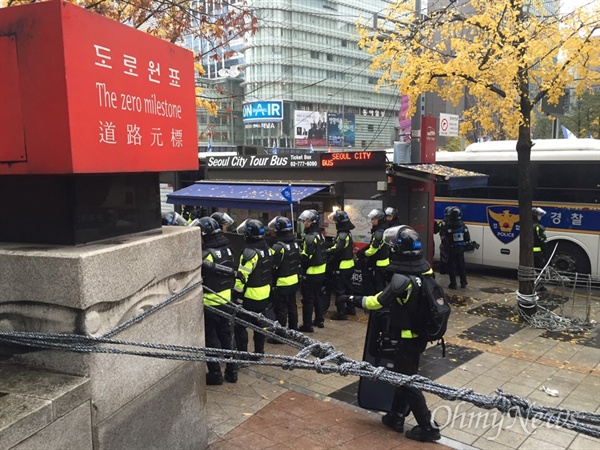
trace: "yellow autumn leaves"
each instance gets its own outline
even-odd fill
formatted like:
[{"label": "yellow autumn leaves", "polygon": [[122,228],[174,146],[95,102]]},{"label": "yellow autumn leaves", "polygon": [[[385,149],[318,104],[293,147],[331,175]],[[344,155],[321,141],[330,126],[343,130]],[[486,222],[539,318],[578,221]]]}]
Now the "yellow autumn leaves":
[{"label": "yellow autumn leaves", "polygon": [[370,28],[371,20],[358,23],[359,45],[373,56],[372,70],[382,72],[378,86],[393,85],[400,93],[415,99],[420,93],[433,92],[456,105],[468,94],[476,99],[473,106],[465,112],[465,119],[471,123],[462,123],[461,132],[465,132],[477,121],[485,130],[494,131],[501,124],[505,136],[515,138],[520,126],[529,124],[531,108],[545,97],[556,105],[566,88],[574,87],[578,93],[600,82],[600,37],[593,35],[600,26],[600,7],[596,4],[596,10],[580,9],[568,15],[561,15],[546,9],[540,0],[522,2],[510,0],[455,2],[445,6],[430,5],[428,12],[419,18],[408,1],[398,0],[388,8],[385,20],[378,20],[378,29],[374,31]]}]

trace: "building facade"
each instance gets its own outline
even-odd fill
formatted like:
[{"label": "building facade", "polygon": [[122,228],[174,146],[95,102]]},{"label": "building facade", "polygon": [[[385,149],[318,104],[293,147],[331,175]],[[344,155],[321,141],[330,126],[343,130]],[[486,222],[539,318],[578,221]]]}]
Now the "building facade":
[{"label": "building facade", "polygon": [[[290,0],[254,0],[247,3],[258,20],[258,31],[254,36],[236,39],[230,43],[234,55],[219,59],[218,49],[213,52],[203,50],[206,75],[200,82],[204,87],[206,95],[219,98],[220,108],[217,117],[199,113],[200,149],[227,147],[243,146],[261,149],[286,149],[293,148],[323,150],[333,147],[360,150],[389,148],[397,137],[399,98],[393,89],[374,90],[379,77],[369,69],[371,58],[365,51],[359,49],[355,25],[359,17],[369,20],[386,8],[388,2],[384,0],[305,0],[301,2]],[[282,116],[265,122],[244,120],[244,111],[242,105],[254,102],[282,102]],[[236,90],[229,79],[237,80]],[[196,41],[195,46],[204,45]]]}]

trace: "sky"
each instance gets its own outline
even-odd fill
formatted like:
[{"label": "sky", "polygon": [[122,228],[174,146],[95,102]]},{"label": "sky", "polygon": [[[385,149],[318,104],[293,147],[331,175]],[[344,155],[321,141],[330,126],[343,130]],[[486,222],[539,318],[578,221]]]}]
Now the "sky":
[{"label": "sky", "polygon": [[587,5],[591,5],[598,1],[599,0],[561,0],[561,10],[564,14],[565,13],[569,12],[579,7]]}]

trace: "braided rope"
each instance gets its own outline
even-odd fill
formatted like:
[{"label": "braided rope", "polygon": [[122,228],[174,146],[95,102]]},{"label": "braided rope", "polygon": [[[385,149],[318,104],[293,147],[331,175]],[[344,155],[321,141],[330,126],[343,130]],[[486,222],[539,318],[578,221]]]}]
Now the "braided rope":
[{"label": "braided rope", "polygon": [[[432,393],[446,400],[464,401],[484,409],[494,409],[514,417],[540,420],[600,439],[600,414],[563,409],[532,404],[528,400],[506,392],[498,388],[493,396],[479,394],[468,388],[456,388],[439,383],[419,375],[403,375],[381,367],[376,367],[365,361],[355,361],[335,349],[331,343],[322,343],[293,330],[288,329],[262,315],[245,310],[237,305],[229,304],[230,313],[206,306],[216,313],[230,317],[234,321],[274,338],[291,342],[299,350],[296,356],[268,354],[257,354],[232,350],[168,344],[135,342],[112,339],[113,335],[130,325],[138,322],[150,313],[158,310],[197,287],[199,283],[195,283],[147,311],[122,324],[100,337],[66,334],[22,332],[0,332],[0,342],[30,347],[88,353],[121,354],[175,360],[264,365],[280,367],[286,370],[302,369],[324,374],[336,373],[345,376],[355,376],[384,381],[395,386],[411,386],[422,391]],[[251,317],[266,328],[255,325],[239,316]]]}]

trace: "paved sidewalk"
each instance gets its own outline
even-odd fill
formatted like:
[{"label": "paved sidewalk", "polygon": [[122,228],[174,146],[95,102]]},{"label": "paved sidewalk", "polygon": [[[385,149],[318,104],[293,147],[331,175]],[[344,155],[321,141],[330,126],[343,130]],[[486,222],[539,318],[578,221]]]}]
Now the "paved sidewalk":
[{"label": "paved sidewalk", "polygon": [[[422,444],[411,441],[383,426],[380,420],[381,414],[364,410],[357,406],[356,397],[358,378],[353,376],[323,375],[304,370],[285,371],[279,368],[255,365],[242,369],[238,383],[207,387],[207,402],[210,449],[259,448],[345,448],[398,449],[402,448],[515,449],[523,450],[538,449],[600,450],[600,441],[563,428],[550,427],[544,423],[516,420],[464,403],[443,400],[426,392],[427,401],[438,422],[445,426],[439,444]],[[600,341],[597,328],[590,333],[572,335],[531,328],[519,322],[514,313],[516,282],[479,275],[470,277],[468,289],[448,292],[452,295],[453,312],[447,336],[447,357],[442,359],[440,348],[430,347],[422,357],[421,374],[449,386],[470,388],[480,394],[492,394],[497,387],[541,405],[554,406],[581,411],[600,412]],[[309,336],[331,344],[356,361],[362,358],[367,316],[360,313],[350,321],[326,321],[325,329],[318,329]],[[267,344],[267,353],[293,355],[295,350],[282,345]],[[600,297],[597,291],[592,301],[592,318],[600,320]],[[566,313],[582,316],[583,306],[576,303]],[[542,386],[558,391],[556,398],[541,390]],[[409,419],[406,428],[415,425],[414,420]]]}]

